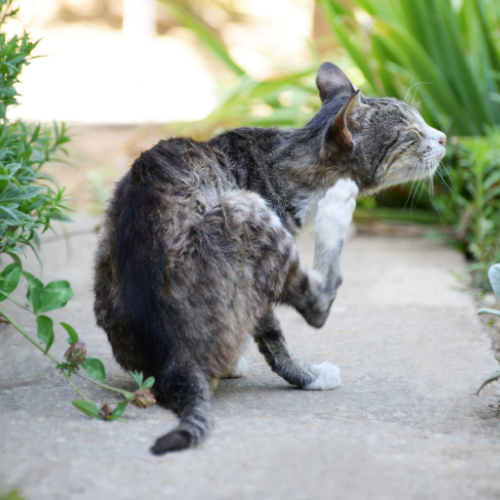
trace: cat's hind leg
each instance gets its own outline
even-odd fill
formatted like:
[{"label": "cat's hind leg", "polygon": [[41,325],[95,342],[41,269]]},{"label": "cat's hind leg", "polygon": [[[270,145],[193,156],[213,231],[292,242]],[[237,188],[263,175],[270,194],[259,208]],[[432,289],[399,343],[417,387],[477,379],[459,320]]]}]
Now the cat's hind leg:
[{"label": "cat's hind leg", "polygon": [[[358,189],[354,182],[342,179],[326,192],[326,196],[319,203],[315,229],[315,254],[313,271],[308,271],[299,256],[291,267],[282,297],[283,301],[295,307],[312,326],[321,327],[325,323],[338,288],[342,282],[340,274],[340,256],[347,229],[351,221]],[[335,366],[326,362],[316,365],[310,365],[293,356],[290,352],[278,321],[272,311],[258,319],[254,333],[254,337],[261,352],[265,357],[272,370],[293,385],[304,389],[315,390],[324,390],[333,389],[341,385],[340,370]]]},{"label": "cat's hind leg", "polygon": [[254,337],[259,349],[274,372],[292,385],[307,390],[325,390],[334,389],[342,385],[340,371],[336,366],[326,362],[316,365],[311,365],[294,356],[289,350],[279,322],[272,310],[258,320],[254,333]]}]

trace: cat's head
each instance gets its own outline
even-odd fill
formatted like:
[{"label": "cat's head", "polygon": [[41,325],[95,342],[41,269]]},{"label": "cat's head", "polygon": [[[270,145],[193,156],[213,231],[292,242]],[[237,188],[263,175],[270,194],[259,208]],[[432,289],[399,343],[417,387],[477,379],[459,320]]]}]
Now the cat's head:
[{"label": "cat's head", "polygon": [[326,169],[330,167],[356,180],[361,192],[372,192],[382,188],[412,180],[432,176],[445,153],[446,137],[443,133],[427,125],[417,110],[405,103],[393,98],[367,98],[362,95],[340,68],[330,63],[323,63],[318,71],[316,82],[323,105],[315,118],[317,123],[322,123],[323,138],[322,159]]}]

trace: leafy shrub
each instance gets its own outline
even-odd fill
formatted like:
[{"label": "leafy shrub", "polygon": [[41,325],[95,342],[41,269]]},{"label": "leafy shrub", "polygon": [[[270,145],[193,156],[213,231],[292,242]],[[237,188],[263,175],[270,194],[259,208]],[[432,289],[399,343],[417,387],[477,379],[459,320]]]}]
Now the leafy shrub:
[{"label": "leafy shrub", "polygon": [[[327,23],[365,79],[362,89],[366,95],[390,96],[413,101],[417,89],[422,101],[419,109],[428,122],[441,129],[459,136],[458,146],[449,148],[444,162],[447,168],[439,170],[434,183],[428,188],[422,184],[394,187],[376,199],[363,197],[358,205],[355,216],[358,220],[393,219],[433,224],[447,224],[451,226],[452,243],[460,248],[472,261],[474,284],[489,288],[486,272],[489,265],[500,260],[499,173],[500,145],[498,127],[500,123],[500,46],[497,41],[500,30],[500,8],[495,0],[472,0],[468,2],[453,2],[449,0],[430,0],[410,2],[406,0],[317,0]],[[161,0],[182,23],[192,29],[204,46],[222,62],[238,78],[229,89],[222,93],[219,105],[209,117],[195,124],[187,124],[189,134],[205,137],[221,129],[245,125],[297,127],[303,125],[320,105],[313,79],[318,63],[313,67],[291,72],[279,78],[257,82],[247,75],[242,76],[241,69],[215,34],[191,13],[172,0]],[[412,89],[412,84],[421,83],[416,89]]]},{"label": "leafy shrub", "polygon": [[[498,300],[500,300],[500,264],[496,264],[491,266],[488,272],[488,276],[493,290]],[[487,379],[485,379],[482,383],[478,389],[476,395],[487,385],[492,382],[500,379],[500,370],[493,372]],[[496,316],[500,316],[500,310],[486,308],[488,309],[482,309],[478,311],[478,315],[487,314]],[[500,362],[499,358],[496,360]]]},{"label": "leafy shrub", "polygon": [[[28,272],[23,272],[19,254],[25,254],[24,247],[30,247],[43,267],[37,252],[39,245],[39,231],[43,233],[51,228],[53,220],[68,220],[67,213],[69,208],[64,201],[64,190],[58,188],[50,178],[41,171],[46,162],[60,160],[60,153],[65,151],[61,146],[69,140],[64,125],[49,128],[8,119],[8,108],[16,104],[18,94],[15,88],[22,68],[30,62],[30,55],[38,43],[30,41],[27,32],[20,38],[15,36],[8,40],[5,33],[0,32],[0,257],[9,255],[15,262],[5,266],[0,275],[0,303],[9,299],[34,317],[38,337],[44,348],[0,308],[0,313],[12,326],[38,349],[49,357],[71,386],[83,399],[74,401],[73,405],[85,414],[98,419],[123,421],[122,415],[129,401],[139,407],[151,406],[155,401],[148,389],[155,383],[152,377],[144,381],[141,374],[131,373],[140,388],[134,394],[105,385],[105,367],[98,358],[87,357],[86,345],[81,341],[73,327],[65,323],[59,323],[69,336],[66,340],[70,344],[63,361],[58,361],[49,352],[55,338],[53,319],[45,313],[64,307],[73,296],[70,284],[63,280],[46,284]],[[113,410],[106,402],[100,409],[83,395],[70,378],[73,374],[82,377],[80,367],[93,379],[86,379],[121,395],[125,398]],[[12,8],[13,0],[0,0],[0,28],[19,11]],[[15,301],[11,296],[20,284],[23,275],[27,283],[27,307]]]},{"label": "leafy shrub", "polygon": [[[49,230],[52,220],[67,220],[67,206],[64,202],[64,190],[57,188],[48,176],[42,173],[41,168],[46,162],[60,160],[60,151],[65,152],[61,146],[69,141],[65,127],[54,124],[53,129],[44,128],[40,125],[27,125],[20,120],[12,122],[7,117],[8,108],[16,104],[18,94],[15,88],[21,69],[30,62],[30,55],[38,43],[30,41],[27,32],[21,37],[6,38],[5,33],[0,33],[0,255],[9,254],[20,267],[19,254],[25,254],[22,245],[28,245],[37,254],[36,248],[40,245],[37,230]],[[0,0],[0,26],[9,18],[17,14],[17,10],[11,8],[12,0]]]},{"label": "leafy shrub", "polygon": [[176,125],[177,130],[197,138],[205,138],[225,129],[243,126],[254,126],[267,127],[275,125],[283,127],[299,127],[305,124],[319,107],[320,102],[315,84],[315,77],[318,64],[313,64],[295,71],[282,71],[282,76],[261,81],[257,81],[245,72],[231,56],[228,49],[216,33],[184,5],[174,0],[159,0],[177,20],[191,30],[197,37],[204,49],[218,60],[234,77],[232,82],[221,90],[217,107],[206,119],[192,123]]},{"label": "leafy shrub", "polygon": [[449,0],[430,0],[410,2],[406,0],[351,0],[347,2],[335,0],[316,0],[322,8],[328,23],[365,77],[369,92],[379,95],[388,95],[404,99],[412,83],[423,82],[417,89],[422,98],[421,111],[427,121],[444,130],[450,129],[455,135],[482,135],[488,126],[500,125],[500,49],[496,41],[500,28],[500,9],[497,0],[473,0],[462,2],[453,2]]},{"label": "leafy shrub", "polygon": [[472,262],[470,266],[474,285],[489,289],[487,275],[488,268],[500,259],[500,129],[491,129],[486,136],[459,138],[456,146],[450,149],[447,161],[449,167],[445,181],[449,187],[442,185],[437,188],[436,205],[444,220],[452,226],[452,234],[454,242],[467,256]]}]

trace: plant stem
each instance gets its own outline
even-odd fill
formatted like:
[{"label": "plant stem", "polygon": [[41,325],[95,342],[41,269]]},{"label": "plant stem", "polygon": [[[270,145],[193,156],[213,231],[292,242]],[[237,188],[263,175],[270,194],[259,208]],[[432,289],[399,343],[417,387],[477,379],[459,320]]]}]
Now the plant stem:
[{"label": "plant stem", "polygon": [[66,370],[61,370],[64,375],[66,379],[70,385],[78,395],[79,395],[85,400],[88,402],[90,402],[90,401],[85,395],[81,393],[73,383],[71,380],[71,379]]},{"label": "plant stem", "polygon": [[112,391],[120,393],[126,398],[130,397],[131,393],[130,392],[121,390],[95,380],[90,379],[84,376],[77,372],[76,375],[85,380]]},{"label": "plant stem", "polygon": [[[4,316],[20,333],[38,349],[51,359],[57,366],[59,363],[52,355],[47,352],[18,325],[2,310],[0,308],[0,314]],[[117,392],[121,394],[128,400],[131,395],[128,391],[124,391],[113,387],[95,380],[90,379],[77,372],[75,374],[81,378],[87,381],[112,391]],[[87,401],[89,401],[74,385],[65,370],[61,370],[66,378],[68,382],[77,393]]]},{"label": "plant stem", "polygon": [[56,365],[59,364],[57,360],[42,347],[33,339],[16,323],[2,310],[0,308],[0,314],[4,316],[20,333],[38,349],[41,351],[53,361]]},{"label": "plant stem", "polygon": [[16,301],[16,300],[9,296],[8,299],[23,309],[33,314],[35,314],[33,310],[27,307]]}]

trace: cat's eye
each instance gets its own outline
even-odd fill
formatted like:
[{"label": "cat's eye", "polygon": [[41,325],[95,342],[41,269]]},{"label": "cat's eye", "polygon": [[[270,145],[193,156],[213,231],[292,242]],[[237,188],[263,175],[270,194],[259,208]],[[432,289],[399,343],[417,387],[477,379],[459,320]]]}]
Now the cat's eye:
[{"label": "cat's eye", "polygon": [[416,132],[423,137],[424,137],[424,135],[422,129],[416,124],[411,124],[409,128],[411,130]]}]

